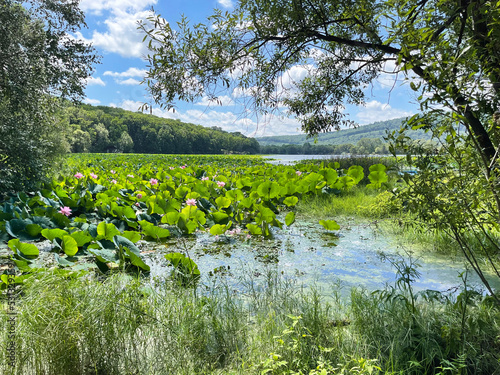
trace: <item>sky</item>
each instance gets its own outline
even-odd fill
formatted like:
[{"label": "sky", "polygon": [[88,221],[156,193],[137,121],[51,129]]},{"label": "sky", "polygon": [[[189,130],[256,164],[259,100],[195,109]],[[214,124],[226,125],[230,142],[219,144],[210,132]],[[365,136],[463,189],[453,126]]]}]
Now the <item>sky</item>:
[{"label": "sky", "polygon": [[[88,28],[81,29],[75,37],[91,42],[101,57],[101,63],[95,66],[95,72],[87,82],[85,102],[92,105],[113,106],[136,112],[142,104],[152,102],[144,85],[140,84],[147,68],[146,56],[148,52],[146,44],[142,42],[143,36],[137,29],[137,20],[144,20],[150,15],[152,10],[166,19],[173,29],[184,14],[192,23],[206,23],[206,17],[212,14],[214,8],[230,11],[234,9],[236,0],[81,0],[80,7],[85,13]],[[207,102],[206,98],[200,98],[196,103],[176,103],[176,111],[166,111],[153,104],[153,114],[209,127],[217,126],[228,132],[240,132],[248,136],[256,137],[295,134],[300,134],[300,123],[293,117],[284,118],[274,117],[262,121],[251,115],[241,115],[245,112],[232,99],[233,92],[224,97],[221,105]],[[383,73],[380,78],[367,89],[367,104],[362,107],[347,106],[348,118],[361,125],[411,115],[417,112],[418,108],[414,94],[402,78]],[[287,73],[291,78],[299,77],[303,72],[298,68]],[[388,65],[385,70],[392,70]]]}]

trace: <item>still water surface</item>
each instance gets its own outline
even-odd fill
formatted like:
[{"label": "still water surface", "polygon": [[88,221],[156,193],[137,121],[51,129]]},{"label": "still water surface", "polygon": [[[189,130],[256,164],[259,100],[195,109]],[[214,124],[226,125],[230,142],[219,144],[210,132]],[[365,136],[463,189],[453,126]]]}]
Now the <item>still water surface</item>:
[{"label": "still water surface", "polygon": [[[182,243],[175,242],[159,247],[148,261],[152,268],[152,274],[160,276],[170,272],[162,255],[168,251],[178,251],[188,255],[197,263],[202,275],[202,282],[209,284],[214,278],[208,275],[217,268],[227,271],[223,279],[236,291],[242,287],[242,278],[252,278],[253,282],[265,284],[265,275],[271,271],[306,288],[315,285],[326,291],[333,285],[341,285],[343,294],[347,295],[352,287],[361,287],[371,290],[382,289],[388,284],[394,285],[396,275],[395,270],[391,263],[380,258],[382,253],[395,259],[408,259],[412,249],[401,246],[396,239],[384,234],[376,225],[365,222],[345,221],[337,233],[339,237],[325,231],[319,224],[310,223],[304,224],[295,223],[291,228],[276,231],[273,239],[265,240],[228,237],[221,236],[218,242],[213,236],[201,233]],[[459,274],[465,270],[463,257],[426,253],[413,253],[412,257],[419,264],[418,269],[422,276],[413,283],[416,290],[431,289],[441,291],[453,290],[461,285]],[[471,273],[468,284],[481,288],[481,284],[476,275]]]}]

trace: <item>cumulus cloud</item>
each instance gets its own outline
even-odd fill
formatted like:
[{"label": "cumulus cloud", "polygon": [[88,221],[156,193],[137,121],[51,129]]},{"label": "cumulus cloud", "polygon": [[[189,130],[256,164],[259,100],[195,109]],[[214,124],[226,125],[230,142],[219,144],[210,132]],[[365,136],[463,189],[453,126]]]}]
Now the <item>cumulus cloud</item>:
[{"label": "cumulus cloud", "polygon": [[85,103],[92,105],[97,105],[101,103],[99,100],[95,99],[86,98],[82,101]]},{"label": "cumulus cloud", "polygon": [[86,85],[89,86],[95,85],[102,86],[106,86],[106,83],[99,77],[89,77],[86,81]]},{"label": "cumulus cloud", "polygon": [[147,53],[147,48],[146,44],[142,42],[143,38],[141,31],[137,29],[139,21],[147,22],[147,18],[152,15],[152,11],[141,11],[134,13],[130,13],[123,11],[115,10],[113,16],[105,20],[104,23],[107,27],[106,31],[102,32],[94,30],[91,39],[85,39],[81,33],[76,33],[79,38],[91,43],[96,47],[101,48],[107,52],[116,53],[124,57],[141,57]]},{"label": "cumulus cloud", "polygon": [[140,85],[141,83],[142,82],[133,78],[129,78],[125,80],[116,80],[117,83],[121,85]]},{"label": "cumulus cloud", "polygon": [[116,11],[120,11],[136,12],[151,6],[157,3],[157,0],[144,0],[140,1],[134,0],[81,0],[80,4],[80,8],[85,12],[89,12],[96,15],[101,15],[105,10]]},{"label": "cumulus cloud", "polygon": [[103,73],[104,76],[121,77],[137,77],[141,78],[145,76],[147,72],[147,70],[137,68],[133,67],[130,67],[127,71],[123,72],[117,72],[107,71]]},{"label": "cumulus cloud", "polygon": [[[256,120],[248,116],[239,116],[232,112],[224,112],[212,110],[206,111],[195,109],[190,109],[183,111],[168,111],[153,107],[152,114],[157,116],[172,119],[176,119],[188,123],[199,124],[208,127],[217,126],[228,132],[240,132],[250,137],[293,134],[300,134],[300,125],[298,121],[293,119],[282,119],[276,116],[270,116]],[[142,103],[131,100],[125,100],[116,106],[131,111],[137,111]]]},{"label": "cumulus cloud", "polygon": [[222,7],[226,8],[230,8],[233,7],[233,3],[232,0],[219,0],[217,1]]},{"label": "cumulus cloud", "polygon": [[388,120],[396,118],[410,116],[414,113],[410,111],[393,108],[388,104],[384,104],[378,101],[374,100],[373,101],[367,102],[365,106],[356,116],[360,124],[367,124],[372,123],[377,121],[381,121]]}]

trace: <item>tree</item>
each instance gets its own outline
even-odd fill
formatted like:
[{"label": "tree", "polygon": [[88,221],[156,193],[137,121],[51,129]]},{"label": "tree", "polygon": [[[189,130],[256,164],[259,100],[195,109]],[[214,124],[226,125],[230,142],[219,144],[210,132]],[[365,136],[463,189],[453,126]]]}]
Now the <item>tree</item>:
[{"label": "tree", "polygon": [[9,0],[1,0],[0,5],[0,140],[0,192],[33,188],[46,174],[55,157],[65,151],[68,146],[64,139],[61,121],[57,120],[56,111],[59,98],[77,98],[83,95],[83,83],[92,71],[91,65],[98,60],[93,53],[92,47],[70,37],[69,33],[76,31],[84,22],[84,16],[77,6],[78,2],[74,0],[31,0],[27,1]]},{"label": "tree", "polygon": [[[498,242],[500,212],[499,145],[499,126],[491,122],[492,115],[500,108],[500,2],[492,0],[355,0],[240,0],[232,14],[215,11],[206,24],[190,25],[188,19],[183,19],[175,31],[159,15],[152,19],[154,26],[151,30],[143,26],[150,51],[149,58],[150,69],[145,81],[156,102],[167,108],[174,107],[177,100],[193,101],[205,95],[213,100],[229,91],[235,97],[242,97],[248,108],[264,114],[286,110],[301,121],[303,130],[310,135],[339,128],[342,123],[350,123],[344,104],[364,104],[365,90],[382,72],[404,76],[419,97],[422,113],[407,121],[406,129],[422,128],[439,136],[443,143],[439,163],[444,168],[439,176],[447,181],[459,177],[455,190],[437,186],[430,173],[422,173],[422,182],[426,188],[409,192],[407,198],[427,197],[430,211],[435,191],[443,193],[442,214],[432,218],[440,228],[444,228],[459,243],[474,269],[481,275],[481,266],[470,257],[471,252],[467,250],[467,231],[484,234],[478,241]],[[463,207],[465,194],[457,200],[457,191],[483,197],[484,202],[474,198],[472,206]],[[394,147],[403,147],[405,135],[394,133]],[[308,72],[300,80],[290,81],[295,68]],[[425,153],[420,166],[430,165],[431,155]],[[499,259],[500,249],[495,244],[492,259]],[[499,278],[498,260],[494,269]],[[484,278],[485,286],[494,294]],[[450,157],[455,166],[450,168]],[[457,203],[447,205],[446,200]]]}]

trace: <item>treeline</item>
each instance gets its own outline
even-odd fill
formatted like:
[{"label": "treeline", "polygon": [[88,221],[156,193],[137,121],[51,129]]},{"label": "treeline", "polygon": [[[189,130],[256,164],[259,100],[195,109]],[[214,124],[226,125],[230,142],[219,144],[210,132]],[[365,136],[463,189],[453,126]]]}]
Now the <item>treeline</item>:
[{"label": "treeline", "polygon": [[[389,145],[381,140],[380,138],[362,138],[355,144],[347,143],[349,144],[331,145],[326,144],[314,145],[307,142],[302,145],[293,144],[283,145],[274,145],[260,146],[260,154],[295,154],[318,155],[340,155],[344,154],[363,155],[375,154],[382,155],[390,154]],[[430,148],[437,148],[436,144],[429,140],[419,140],[423,147]]]},{"label": "treeline", "polygon": [[[334,131],[326,133],[320,133],[316,136],[314,141],[316,145],[340,145],[351,144],[356,145],[357,142],[364,138],[377,138],[382,140],[388,133],[386,132],[399,131],[405,118],[394,119],[376,122],[366,125],[360,126],[356,128],[343,129],[340,131]],[[296,135],[272,136],[267,137],[257,138],[261,146],[293,144],[301,146],[308,141],[305,134]],[[414,130],[406,134],[412,139],[431,140],[431,133],[426,133],[422,130]]]},{"label": "treeline", "polygon": [[66,106],[62,115],[67,125],[67,139],[70,151],[76,153],[88,152],[97,153],[120,152],[128,153],[175,154],[217,154],[230,153],[255,154],[259,152],[260,145],[255,139],[247,137],[238,132],[232,133],[226,132],[217,127],[210,128],[155,116],[111,107],[99,106],[93,106],[82,104],[77,106],[71,105]]}]

